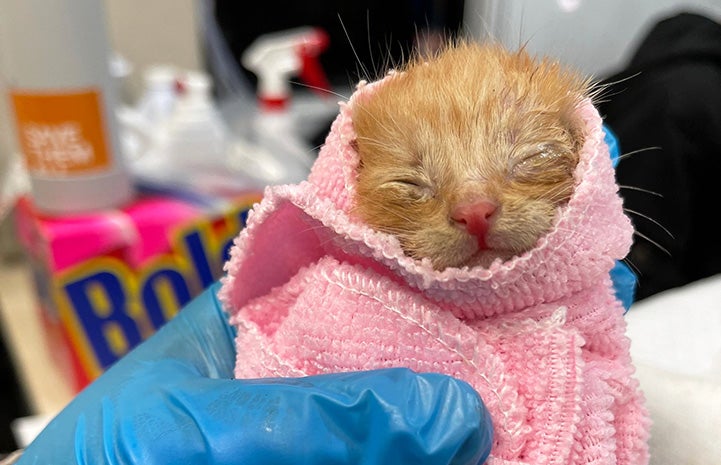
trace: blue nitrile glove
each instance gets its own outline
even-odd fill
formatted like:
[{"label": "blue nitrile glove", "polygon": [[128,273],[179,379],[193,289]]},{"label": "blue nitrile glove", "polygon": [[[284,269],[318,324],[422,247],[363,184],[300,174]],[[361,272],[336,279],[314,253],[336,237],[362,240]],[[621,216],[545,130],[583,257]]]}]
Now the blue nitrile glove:
[{"label": "blue nitrile glove", "polygon": [[626,311],[628,311],[634,300],[637,281],[637,277],[625,263],[621,261],[616,261],[615,265],[610,272],[610,274],[613,284],[616,297],[621,301]]},{"label": "blue nitrile glove", "polygon": [[439,374],[418,374],[403,368],[289,379],[231,380],[235,356],[232,332],[216,298],[217,283],[198,297],[153,336],[122,359],[75,398],[25,450],[18,464],[213,464],[405,464],[480,464],[487,458],[492,443],[492,430],[489,416],[478,394],[467,383]]},{"label": "blue nitrile glove", "polygon": [[[634,300],[637,282],[637,277],[629,267],[622,261],[616,261],[615,265],[610,274],[613,284],[616,296],[622,303],[627,312]],[[620,160],[620,153],[618,141],[615,135],[609,127],[605,125],[603,126],[604,134],[604,140],[608,146],[612,163],[615,168]]]}]

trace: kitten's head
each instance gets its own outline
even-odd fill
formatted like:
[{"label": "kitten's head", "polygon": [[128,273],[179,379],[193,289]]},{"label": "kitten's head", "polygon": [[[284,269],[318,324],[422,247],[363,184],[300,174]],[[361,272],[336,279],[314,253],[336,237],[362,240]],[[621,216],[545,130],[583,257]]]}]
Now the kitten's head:
[{"label": "kitten's head", "polygon": [[505,260],[529,250],[552,227],[558,207],[566,204],[574,188],[574,172],[584,137],[582,123],[576,115],[577,106],[588,94],[588,81],[548,60],[535,61],[524,51],[508,52],[498,46],[462,42],[452,45],[431,60],[417,59],[376,87],[372,94],[354,102],[353,121],[360,160],[354,214],[375,229],[397,236],[406,254],[417,259],[429,258],[436,269],[479,265],[488,266],[497,258]]}]

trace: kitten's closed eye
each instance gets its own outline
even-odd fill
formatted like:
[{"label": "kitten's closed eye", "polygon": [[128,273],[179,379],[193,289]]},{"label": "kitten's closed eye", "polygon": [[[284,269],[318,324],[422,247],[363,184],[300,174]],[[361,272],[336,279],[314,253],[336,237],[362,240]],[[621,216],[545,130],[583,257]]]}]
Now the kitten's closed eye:
[{"label": "kitten's closed eye", "polygon": [[383,186],[397,190],[408,196],[408,199],[414,201],[422,201],[430,199],[435,195],[433,187],[426,180],[415,178],[402,178],[386,182]]},{"label": "kitten's closed eye", "polygon": [[523,181],[536,182],[562,182],[569,181],[572,175],[578,161],[577,153],[571,151],[571,147],[555,143],[553,144],[543,144],[525,151],[518,159],[514,161],[510,170],[510,174],[512,178]]},{"label": "kitten's closed eye", "polygon": [[524,174],[525,171],[537,170],[550,167],[561,162],[561,157],[568,157],[568,152],[561,147],[550,145],[542,145],[524,154],[513,166],[512,171],[515,174]]}]

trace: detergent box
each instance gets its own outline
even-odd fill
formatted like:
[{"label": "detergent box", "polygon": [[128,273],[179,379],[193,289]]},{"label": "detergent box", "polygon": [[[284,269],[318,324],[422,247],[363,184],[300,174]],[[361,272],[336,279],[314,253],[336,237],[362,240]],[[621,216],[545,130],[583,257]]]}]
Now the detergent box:
[{"label": "detergent box", "polygon": [[16,213],[19,237],[31,261],[41,317],[48,345],[56,363],[67,373],[74,389],[80,390],[135,346],[155,332],[195,296],[219,278],[234,238],[244,226],[249,211],[262,195],[254,191],[222,199],[143,192],[131,203],[123,208],[83,215],[52,217],[39,213],[28,197],[18,203]]}]

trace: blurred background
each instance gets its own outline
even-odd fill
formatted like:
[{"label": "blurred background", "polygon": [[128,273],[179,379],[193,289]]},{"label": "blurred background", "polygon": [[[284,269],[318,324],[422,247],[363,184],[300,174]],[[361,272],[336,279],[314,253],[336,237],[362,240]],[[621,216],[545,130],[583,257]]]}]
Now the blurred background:
[{"label": "blurred background", "polygon": [[[237,233],[238,220],[267,185],[304,179],[337,111],[337,101],[348,98],[359,79],[375,79],[416,49],[434,51],[446,37],[467,36],[551,56],[594,77],[604,88],[597,106],[623,153],[617,172],[622,197],[638,234],[627,262],[637,275],[636,301],[628,315],[635,360],[655,418],[652,463],[721,463],[721,446],[714,444],[721,431],[721,285],[715,278],[721,270],[721,243],[716,232],[721,141],[721,1],[651,0],[464,0],[334,1],[130,0],[34,1],[0,0],[0,343],[0,455],[23,445],[81,388],[159,326],[218,274],[224,257],[202,244],[190,277],[168,268],[160,278],[147,272],[161,257],[184,260],[178,240],[187,244],[194,237],[177,231],[210,230],[219,245]],[[82,172],[43,164],[26,153],[36,148],[20,127],[53,123],[33,121],[32,109],[49,103],[36,96],[81,94],[92,88],[101,103],[93,117],[105,122],[106,170]],[[125,326],[114,320],[133,304],[144,314]],[[138,286],[174,296],[147,301],[132,292]],[[100,306],[95,302],[83,282],[101,288]],[[46,142],[58,154],[70,136]],[[53,9],[69,12],[59,20],[47,13]],[[108,269],[113,278],[101,282],[97,276]]]}]

